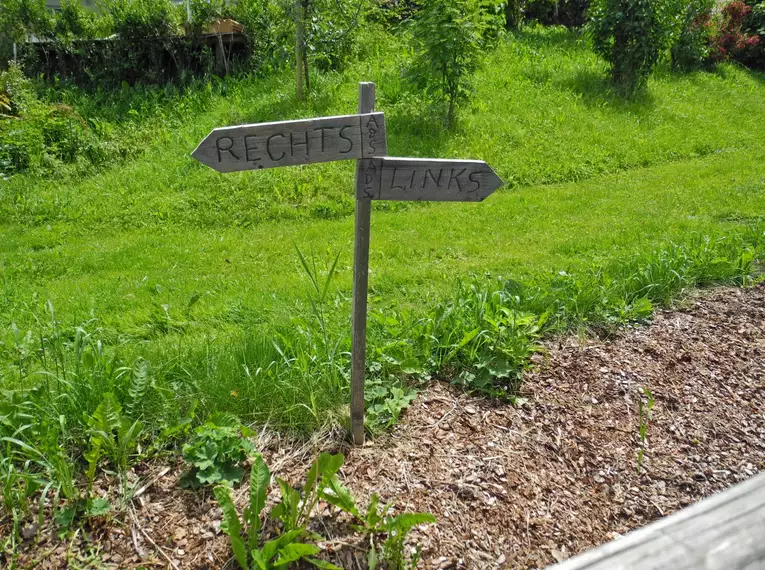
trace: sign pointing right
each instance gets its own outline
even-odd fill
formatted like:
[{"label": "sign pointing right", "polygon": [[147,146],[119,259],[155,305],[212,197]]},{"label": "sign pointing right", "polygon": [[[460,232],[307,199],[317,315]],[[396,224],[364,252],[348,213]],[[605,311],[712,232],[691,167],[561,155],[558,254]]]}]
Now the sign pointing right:
[{"label": "sign pointing right", "polygon": [[502,180],[484,161],[381,157],[361,160],[362,166],[361,184],[357,188],[357,199],[380,200],[444,201],[482,201],[504,184]]}]

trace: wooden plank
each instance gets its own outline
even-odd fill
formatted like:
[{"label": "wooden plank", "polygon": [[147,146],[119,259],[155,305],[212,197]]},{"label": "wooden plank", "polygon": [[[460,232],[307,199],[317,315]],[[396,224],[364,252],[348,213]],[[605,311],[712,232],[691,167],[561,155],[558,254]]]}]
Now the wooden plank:
[{"label": "wooden plank", "polygon": [[242,171],[341,160],[352,160],[385,154],[387,150],[384,113],[368,113],[362,114],[234,126],[214,129],[193,151],[192,156],[201,162],[220,172]]},{"label": "wooden plank", "polygon": [[[355,445],[363,445],[365,437],[364,417],[365,401],[364,397],[365,383],[366,332],[367,318],[369,248],[370,240],[371,210],[371,201],[357,198],[355,214],[354,260],[353,306],[352,321],[352,359],[351,382],[351,434]],[[375,105],[375,84],[370,82],[362,82],[359,88],[359,112],[364,117],[370,117]],[[379,133],[378,126],[370,121],[365,122],[361,119],[365,129],[365,144],[367,148],[377,142]],[[364,184],[364,160],[358,160],[356,170],[356,191],[358,196],[359,190]]]},{"label": "wooden plank", "polygon": [[484,161],[404,158],[383,157],[363,160],[363,185],[357,188],[357,198],[371,200],[458,201],[482,201],[504,183]]},{"label": "wooden plank", "polygon": [[690,507],[588,552],[549,568],[549,570],[692,570],[744,570],[765,569],[765,474],[761,474],[747,481],[706,499]]}]

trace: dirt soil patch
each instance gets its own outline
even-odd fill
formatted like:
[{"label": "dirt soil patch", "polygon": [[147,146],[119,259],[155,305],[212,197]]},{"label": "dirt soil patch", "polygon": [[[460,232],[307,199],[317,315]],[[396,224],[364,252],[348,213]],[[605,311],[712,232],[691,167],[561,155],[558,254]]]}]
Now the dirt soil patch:
[{"label": "dirt soil patch", "polygon": [[[549,342],[535,358],[536,369],[527,374],[523,390],[528,402],[517,407],[467,395],[443,383],[435,383],[422,393],[393,431],[356,450],[328,440],[296,446],[265,433],[259,442],[274,473],[298,484],[315,452],[342,449],[347,458],[341,477],[363,504],[374,491],[403,510],[432,512],[439,524],[413,531],[423,548],[424,568],[540,568],[609,540],[765,470],[765,286],[746,289],[720,289],[696,294],[678,309],[657,314],[650,325],[623,330],[612,340],[568,338]],[[159,567],[192,569],[221,568],[230,557],[227,539],[220,532],[220,512],[210,493],[183,491],[176,486],[183,467],[178,463],[167,466],[152,464],[139,467],[134,476],[149,486],[134,500],[126,515],[64,544],[46,536],[26,553],[24,562],[44,569],[84,566],[94,563],[114,568]],[[339,536],[327,509],[317,524],[327,540],[328,557],[348,570],[364,567],[365,557],[357,536]],[[647,402],[647,390],[654,396],[642,470],[638,472],[638,452],[641,447],[639,401]]]}]

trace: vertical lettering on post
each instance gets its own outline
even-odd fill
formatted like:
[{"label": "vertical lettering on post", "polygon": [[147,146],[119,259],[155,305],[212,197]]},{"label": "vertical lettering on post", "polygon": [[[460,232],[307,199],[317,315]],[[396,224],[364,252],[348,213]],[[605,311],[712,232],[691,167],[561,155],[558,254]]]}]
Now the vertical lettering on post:
[{"label": "vertical lettering on post", "polygon": [[[370,116],[365,128],[366,130],[366,135],[365,140],[368,147],[368,153],[372,155],[376,154],[375,136],[379,129],[377,122],[374,116]],[[362,137],[364,134],[362,131]]]},{"label": "vertical lettering on post", "polygon": [[360,120],[361,148],[361,153],[364,158],[387,155],[387,145],[384,115],[381,113],[371,113],[373,114],[361,115]]},{"label": "vertical lettering on post", "polygon": [[379,199],[380,195],[380,191],[382,174],[382,165],[380,160],[372,159],[362,159],[361,162],[362,167],[361,172],[362,174],[361,183],[357,188],[357,199]]}]

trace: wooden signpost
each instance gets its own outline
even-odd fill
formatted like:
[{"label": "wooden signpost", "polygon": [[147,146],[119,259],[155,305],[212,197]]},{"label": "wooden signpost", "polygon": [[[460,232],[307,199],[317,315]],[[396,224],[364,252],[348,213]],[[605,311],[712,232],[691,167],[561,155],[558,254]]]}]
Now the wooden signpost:
[{"label": "wooden signpost", "polygon": [[206,165],[220,172],[252,170],[324,162],[382,156],[387,155],[384,115],[380,113],[362,114],[235,126],[214,129],[193,151],[192,156]]},{"label": "wooden signpost", "polygon": [[220,172],[229,172],[352,159],[356,160],[356,196],[354,258],[351,393],[351,430],[354,442],[360,446],[364,441],[364,388],[371,203],[375,200],[482,201],[502,185],[502,181],[485,162],[473,160],[449,160],[388,157],[384,113],[374,113],[375,97],[375,84],[360,83],[358,114],[353,115],[235,126],[214,129],[191,154],[194,158]]},{"label": "wooden signpost", "polygon": [[482,201],[504,183],[485,162],[472,160],[447,160],[385,157],[362,160],[363,183],[357,187],[357,199],[386,200],[433,201]]}]

